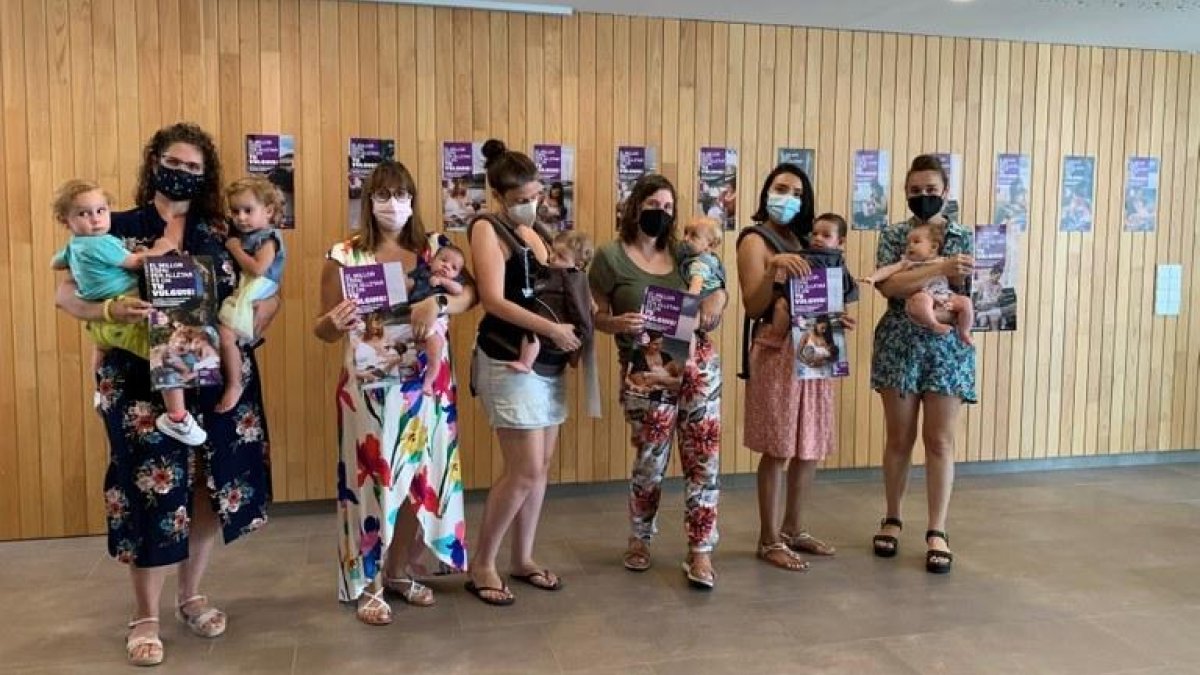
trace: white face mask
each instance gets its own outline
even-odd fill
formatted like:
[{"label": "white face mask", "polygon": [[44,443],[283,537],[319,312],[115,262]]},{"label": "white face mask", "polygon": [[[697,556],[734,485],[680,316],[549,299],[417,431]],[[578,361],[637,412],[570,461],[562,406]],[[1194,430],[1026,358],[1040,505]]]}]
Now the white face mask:
[{"label": "white face mask", "polygon": [[507,209],[508,214],[513,221],[520,225],[532,226],[536,219],[538,202],[535,200],[526,203],[509,206]]},{"label": "white face mask", "polygon": [[381,230],[388,232],[397,232],[404,229],[412,215],[411,199],[403,199],[392,197],[385,201],[372,201],[373,214]]}]

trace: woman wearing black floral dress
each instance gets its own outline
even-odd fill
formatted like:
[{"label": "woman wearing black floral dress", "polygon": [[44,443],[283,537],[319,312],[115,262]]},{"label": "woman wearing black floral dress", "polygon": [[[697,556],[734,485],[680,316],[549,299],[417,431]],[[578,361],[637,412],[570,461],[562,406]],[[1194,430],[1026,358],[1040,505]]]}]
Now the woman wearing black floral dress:
[{"label": "woman wearing black floral dress", "polygon": [[[105,481],[109,554],[130,565],[136,608],[127,643],[127,659],[136,665],[155,665],[163,660],[163,648],[158,636],[159,601],[169,566],[179,563],[175,616],[199,637],[215,637],[225,632],[226,616],[197,592],[219,531],[226,544],[264,524],[270,492],[267,431],[257,367],[252,350],[246,349],[243,360],[244,394],[232,411],[219,415],[213,411],[222,391],[219,386],[188,391],[187,407],[209,434],[207,444],[191,448],[157,431],[154,420],[162,411],[162,397],[151,389],[148,361],[115,348],[105,354],[96,374],[95,404],[105,423],[110,446],[110,461]],[[110,234],[123,239],[130,250],[150,245],[163,236],[184,254],[212,258],[219,302],[237,287],[239,272],[226,249],[220,197],[220,164],[210,135],[192,124],[176,124],[159,130],[146,145],[134,210],[113,214]],[[120,299],[106,306],[76,298],[74,281],[68,278],[60,285],[56,300],[60,308],[82,321],[100,320],[107,311],[115,320],[130,323],[146,320],[149,304],[135,298]],[[260,322],[267,322],[279,306],[274,298],[259,307]]]}]

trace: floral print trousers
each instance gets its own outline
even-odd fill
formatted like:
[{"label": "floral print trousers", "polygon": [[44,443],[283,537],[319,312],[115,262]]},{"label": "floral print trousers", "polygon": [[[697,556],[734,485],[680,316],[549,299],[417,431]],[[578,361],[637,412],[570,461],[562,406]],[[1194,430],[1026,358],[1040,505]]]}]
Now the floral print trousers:
[{"label": "floral print trousers", "polygon": [[690,551],[711,552],[718,542],[717,519],[719,492],[720,407],[721,384],[720,359],[711,342],[702,336],[698,341],[694,356],[685,366],[677,402],[660,402],[629,395],[629,391],[622,391],[622,398],[636,453],[631,478],[629,504],[632,536],[648,544],[657,532],[656,517],[661,495],[661,484],[668,465],[673,430],[678,429],[680,456],[685,486],[685,526]]}]

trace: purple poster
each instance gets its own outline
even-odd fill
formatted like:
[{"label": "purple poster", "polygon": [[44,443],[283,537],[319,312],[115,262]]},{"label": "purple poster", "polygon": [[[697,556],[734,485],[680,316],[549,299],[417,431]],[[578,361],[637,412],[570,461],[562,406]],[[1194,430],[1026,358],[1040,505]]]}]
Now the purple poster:
[{"label": "purple poster", "polygon": [[295,226],[295,152],[294,137],[286,135],[250,134],[246,136],[246,164],[248,173],[264,176],[281,191],[284,203],[282,218],[279,227],[292,230]]},{"label": "purple poster", "polygon": [[619,146],[617,150],[616,160],[617,168],[617,186],[616,219],[619,224],[622,210],[635,182],[643,175],[658,172],[656,151],[654,147],[640,146]]},{"label": "purple poster", "polygon": [[550,233],[573,229],[575,225],[574,201],[574,149],[567,146],[543,144],[533,145],[533,159],[538,168],[543,188],[537,211],[537,221]]},{"label": "purple poster", "polygon": [[1125,230],[1129,232],[1151,232],[1155,230],[1158,205],[1159,177],[1159,159],[1155,157],[1129,157],[1127,165],[1125,195]]},{"label": "purple poster", "polygon": [[148,301],[153,305],[148,319],[150,348],[149,357],[152,387],[156,390],[216,386],[222,383],[219,351],[220,343],[216,326],[216,285],[211,258],[173,255],[147,258],[144,265]]},{"label": "purple poster", "polygon": [[467,225],[475,215],[483,210],[486,204],[486,181],[481,143],[473,142],[455,142],[447,141],[442,144],[443,226],[446,230],[457,231],[465,231]]},{"label": "purple poster", "polygon": [[999,154],[997,158],[994,200],[994,221],[998,224],[1008,225],[1013,231],[1024,232],[1028,227],[1029,195],[1031,168],[1029,155],[1020,154]]},{"label": "purple poster", "polygon": [[[351,231],[357,230],[360,222],[361,210],[364,204],[362,191],[364,183],[375,167],[385,160],[393,160],[395,155],[395,141],[388,139],[366,138],[351,138],[349,142],[348,163],[348,175],[349,221]],[[370,196],[366,195],[365,207],[370,208]]]},{"label": "purple poster", "polygon": [[795,350],[795,376],[799,379],[825,379],[849,376],[849,370],[843,320],[845,291],[843,281],[845,277],[843,267],[814,269],[806,278],[793,277],[789,281],[788,294],[793,327],[791,336]]},{"label": "purple poster", "polygon": [[1015,282],[1017,277],[1016,232],[1007,224],[993,225],[976,225],[975,230],[975,264],[971,286],[971,295],[975,312],[974,331],[1013,331],[1017,328]]},{"label": "purple poster", "polygon": [[701,214],[722,224],[723,229],[733,231],[736,227],[736,218],[738,155],[737,150],[729,148],[702,147],[699,152],[698,208]]},{"label": "purple poster", "polygon": [[853,187],[851,210],[852,216],[852,228],[858,230],[880,230],[888,224],[888,187],[890,179],[890,167],[888,150],[858,150],[854,152],[852,181]]},{"label": "purple poster", "polygon": [[361,315],[392,308],[407,301],[406,284],[407,277],[400,263],[394,262],[341,267],[341,275],[343,295],[346,299],[356,300],[357,312]]},{"label": "purple poster", "polygon": [[815,182],[815,150],[808,148],[778,148],[778,164],[789,163],[800,168],[808,177],[811,182]]},{"label": "purple poster", "polygon": [[683,369],[690,355],[696,329],[698,325],[699,297],[671,289],[649,286],[645,292],[641,311],[645,318],[645,330],[635,338],[630,357],[624,373],[626,394],[630,402],[636,405],[638,401],[669,402],[676,400],[682,380]]},{"label": "purple poster", "polygon": [[1059,232],[1077,232],[1084,233],[1092,231],[1094,218],[1094,194],[1095,158],[1087,156],[1066,156],[1063,161]]}]

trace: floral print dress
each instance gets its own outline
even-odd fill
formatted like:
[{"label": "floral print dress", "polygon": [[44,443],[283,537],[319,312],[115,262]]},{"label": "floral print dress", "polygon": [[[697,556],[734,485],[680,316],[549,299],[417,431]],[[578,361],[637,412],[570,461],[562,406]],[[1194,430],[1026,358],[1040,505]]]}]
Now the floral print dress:
[{"label": "floral print dress", "polygon": [[[901,395],[930,393],[957,397],[969,404],[977,401],[975,386],[975,349],[961,341],[953,331],[941,336],[916,324],[906,315],[904,299],[889,299],[887,309],[876,327],[873,351],[871,385],[874,390],[896,389]],[[882,232],[878,245],[876,260],[877,268],[897,263],[902,259],[906,246],[908,233],[912,226],[911,221],[891,225]],[[941,255],[973,254],[973,238],[971,232],[952,220],[948,225]]]},{"label": "floral print dress", "polygon": [[[406,500],[415,508],[423,547],[412,547],[408,568],[415,575],[466,570],[467,562],[462,480],[457,430],[457,393],[448,350],[443,351],[441,372],[429,397],[422,394],[424,370],[428,365],[423,349],[418,356],[418,367],[392,386],[363,389],[355,378],[355,340],[345,339],[345,364],[336,389],[340,454],[337,467],[337,497],[339,577],[338,592],[340,601],[355,601],[382,570],[385,552],[391,542],[399,511]],[[374,263],[373,255],[342,242],[331,248],[328,257],[344,266]],[[443,235],[434,235],[418,257],[418,267],[428,267],[437,248],[450,243]]]},{"label": "floral print dress", "polygon": [[[226,544],[266,523],[266,505],[270,499],[269,444],[256,361],[252,349],[243,348],[243,393],[240,402],[227,414],[213,412],[222,391],[221,387],[190,389],[186,397],[187,406],[209,435],[206,444],[192,448],[158,432],[154,421],[164,410],[161,394],[152,390],[148,361],[122,350],[109,350],[96,374],[95,406],[104,421],[110,447],[110,459],[105,479],[109,555],[142,568],[175,564],[188,558],[188,535],[192,517],[194,480],[198,467],[204,470]],[[223,301],[237,286],[240,273],[224,245],[224,237],[199,220],[188,217],[182,247],[188,254],[212,258],[217,279],[218,301]],[[131,211],[113,214],[110,233],[124,240],[128,249],[151,245],[163,234],[166,224],[151,204]]]}]

